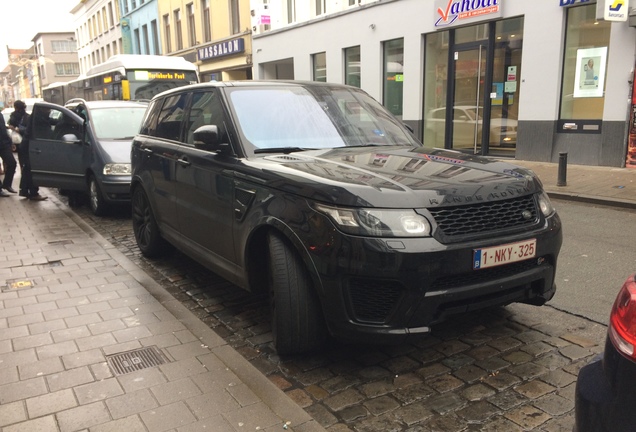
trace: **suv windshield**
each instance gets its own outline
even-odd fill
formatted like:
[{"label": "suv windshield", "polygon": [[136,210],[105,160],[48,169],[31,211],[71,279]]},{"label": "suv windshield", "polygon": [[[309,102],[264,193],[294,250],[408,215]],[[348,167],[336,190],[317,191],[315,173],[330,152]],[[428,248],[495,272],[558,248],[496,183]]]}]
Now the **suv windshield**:
[{"label": "suv windshield", "polygon": [[285,148],[324,149],[348,146],[383,145],[419,145],[403,126],[378,103],[365,93],[356,89],[322,86],[310,89],[298,86],[228,88],[229,98],[237,120],[240,131],[249,143],[256,149],[281,149]]},{"label": "suv windshield", "polygon": [[146,110],[145,106],[126,107],[98,108],[91,109],[91,118],[95,132],[98,138],[103,139],[131,139],[138,133],[144,115]]}]

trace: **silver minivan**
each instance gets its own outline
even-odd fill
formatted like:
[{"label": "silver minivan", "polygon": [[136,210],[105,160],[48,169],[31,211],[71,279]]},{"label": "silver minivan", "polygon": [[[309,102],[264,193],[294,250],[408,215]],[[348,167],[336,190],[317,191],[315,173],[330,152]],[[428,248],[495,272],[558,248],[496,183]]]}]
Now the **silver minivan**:
[{"label": "silver minivan", "polygon": [[34,182],[39,186],[58,188],[69,196],[69,204],[74,205],[82,201],[84,197],[88,196],[91,209],[95,215],[103,215],[109,206],[115,204],[125,204],[130,202],[130,184],[131,178],[130,159],[131,141],[138,131],[147,107],[147,102],[127,101],[87,101],[80,99],[72,99],[63,106],[44,102],[35,104],[30,121],[31,135],[29,141],[29,154]]}]

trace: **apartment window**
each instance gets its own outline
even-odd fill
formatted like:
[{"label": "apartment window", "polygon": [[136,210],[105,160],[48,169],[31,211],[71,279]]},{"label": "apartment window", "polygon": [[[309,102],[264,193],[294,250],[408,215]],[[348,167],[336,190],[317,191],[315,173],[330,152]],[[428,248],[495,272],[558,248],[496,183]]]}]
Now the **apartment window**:
[{"label": "apartment window", "polygon": [[196,39],[195,18],[194,7],[193,3],[189,3],[191,4],[186,5],[188,32],[188,38],[189,46],[193,46],[196,45]]},{"label": "apartment window", "polygon": [[124,10],[124,14],[128,14],[129,10],[128,0],[123,0]]},{"label": "apartment window", "polygon": [[99,10],[96,15],[96,19],[98,27],[98,35],[104,34],[103,33],[103,29],[101,16],[101,12]]},{"label": "apartment window", "polygon": [[136,7],[136,0],[131,0],[131,10],[134,10]]},{"label": "apartment window", "polygon": [[134,33],[135,47],[137,51],[137,53],[142,54],[143,54],[141,45],[140,32],[138,28],[134,30]]},{"label": "apartment window", "polygon": [[349,6],[353,6],[357,4],[360,1],[358,0],[348,0],[348,4]]},{"label": "apartment window", "polygon": [[230,12],[231,26],[232,34],[236,34],[241,32],[240,23],[240,17],[239,0],[230,0]]},{"label": "apartment window", "polygon": [[[113,43],[113,55],[115,55],[119,53],[119,46],[116,41],[114,42]],[[121,39],[120,40],[121,42]]]},{"label": "apartment window", "polygon": [[102,14],[103,26],[104,32],[108,31],[109,27],[108,20],[108,16],[106,12],[106,7],[103,7],[102,10]]},{"label": "apartment window", "polygon": [[56,66],[56,76],[74,76],[79,75],[79,63],[56,63],[55,68]]},{"label": "apartment window", "polygon": [[313,78],[312,76],[313,81],[325,82],[327,81],[326,76],[326,52],[314,54],[312,56]]},{"label": "apartment window", "polygon": [[108,15],[110,23],[110,26],[113,27],[115,22],[113,13],[112,2],[109,2],[108,5]]},{"label": "apartment window", "polygon": [[170,26],[169,15],[167,14],[163,16],[164,31],[166,46],[166,52],[168,53],[172,52],[171,37],[171,31]]},{"label": "apartment window", "polygon": [[287,23],[291,24],[291,23],[295,22],[296,11],[295,4],[295,0],[287,0],[286,4],[287,14]]},{"label": "apartment window", "polygon": [[76,52],[76,42],[71,40],[55,40],[51,42],[51,48],[53,53],[61,53]]},{"label": "apartment window", "polygon": [[90,40],[93,40],[93,37],[92,20],[90,17],[88,20],[88,24],[89,36]]},{"label": "apartment window", "polygon": [[325,1],[327,0],[315,0],[315,10],[316,16],[318,16],[323,14],[326,12],[326,8]]},{"label": "apartment window", "polygon": [[209,42],[212,40],[210,18],[210,0],[201,0],[201,5],[202,15],[201,13],[202,21],[203,36],[205,42]]},{"label": "apartment window", "polygon": [[604,107],[605,76],[610,37],[611,22],[601,21],[596,21],[596,4],[568,8],[565,44],[565,55],[563,69],[563,83],[562,88],[560,118],[564,120],[578,119],[583,120],[602,119]]},{"label": "apartment window", "polygon": [[39,74],[41,79],[46,79],[45,68],[43,65],[41,66],[39,66]]},{"label": "apartment window", "polygon": [[110,45],[106,45],[106,49],[107,57],[110,58],[111,56],[111,47]]},{"label": "apartment window", "polygon": [[178,9],[173,12],[174,14],[175,29],[176,45],[176,49],[178,50],[182,50],[183,48],[182,26],[181,13],[180,9]]},{"label": "apartment window", "polygon": [[93,16],[92,19],[93,32],[94,38],[97,38],[99,35],[97,23],[97,20],[95,16]]},{"label": "apartment window", "polygon": [[383,93],[383,104],[390,112],[397,116],[402,116],[403,98],[403,85],[404,43],[404,39],[396,39],[383,43],[384,72]]},{"label": "apartment window", "polygon": [[160,54],[160,50],[158,34],[157,22],[158,21],[155,20],[151,21],[151,29],[153,44],[153,48],[152,53],[155,54]]},{"label": "apartment window", "polygon": [[149,39],[148,26],[143,24],[142,29],[142,34],[144,46],[144,50],[143,53],[146,54],[150,54],[150,48],[149,43],[150,45]]},{"label": "apartment window", "polygon": [[357,87],[361,87],[360,53],[360,46],[352,47],[344,49],[345,61],[345,84],[350,85]]}]

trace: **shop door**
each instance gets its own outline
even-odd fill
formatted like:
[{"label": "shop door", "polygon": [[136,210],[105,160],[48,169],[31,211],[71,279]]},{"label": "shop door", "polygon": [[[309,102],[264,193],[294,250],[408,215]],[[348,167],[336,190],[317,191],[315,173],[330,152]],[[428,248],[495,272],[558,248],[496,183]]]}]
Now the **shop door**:
[{"label": "shop door", "polygon": [[484,108],[483,104],[486,79],[487,48],[483,45],[473,45],[472,47],[464,49],[459,48],[454,51],[454,66],[453,89],[454,87],[452,110],[452,138],[450,147],[456,150],[476,154],[481,153],[483,139],[487,140],[488,136],[483,134],[483,120]]}]

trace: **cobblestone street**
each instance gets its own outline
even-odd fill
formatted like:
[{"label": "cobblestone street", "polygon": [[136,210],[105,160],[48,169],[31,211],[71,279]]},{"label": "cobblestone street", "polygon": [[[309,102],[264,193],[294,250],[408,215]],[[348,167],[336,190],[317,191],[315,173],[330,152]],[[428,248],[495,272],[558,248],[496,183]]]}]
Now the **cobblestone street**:
[{"label": "cobblestone street", "polygon": [[305,356],[280,358],[272,349],[266,299],[243,292],[178,252],[164,259],[151,261],[142,257],[135,243],[128,214],[124,211],[102,218],[94,218],[88,208],[73,209],[81,218],[142,268],[230,344],[329,431],[507,431],[571,431],[573,424],[574,389],[578,369],[602,350],[606,326],[549,307],[514,305],[466,315],[434,327],[430,335],[396,346],[361,346],[347,345],[334,341],[322,352]]}]

